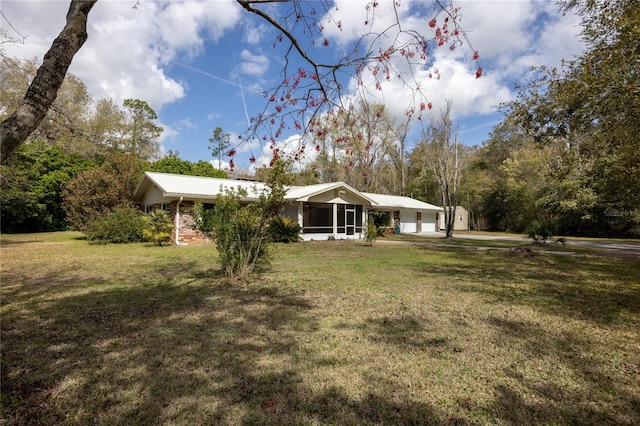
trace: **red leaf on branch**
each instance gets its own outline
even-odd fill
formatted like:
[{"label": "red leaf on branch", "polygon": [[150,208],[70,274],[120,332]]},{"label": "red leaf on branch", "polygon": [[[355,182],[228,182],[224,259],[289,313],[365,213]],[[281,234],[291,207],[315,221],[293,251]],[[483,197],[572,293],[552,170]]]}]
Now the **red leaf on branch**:
[{"label": "red leaf on branch", "polygon": [[480,78],[482,76],[483,72],[482,68],[479,67],[476,72],[476,79]]},{"label": "red leaf on branch", "polygon": [[478,60],[479,58],[479,53],[476,51],[475,51],[473,56],[473,60]]},{"label": "red leaf on branch", "polygon": [[437,22],[435,18],[433,18],[429,23],[429,27],[433,28],[435,27]]}]

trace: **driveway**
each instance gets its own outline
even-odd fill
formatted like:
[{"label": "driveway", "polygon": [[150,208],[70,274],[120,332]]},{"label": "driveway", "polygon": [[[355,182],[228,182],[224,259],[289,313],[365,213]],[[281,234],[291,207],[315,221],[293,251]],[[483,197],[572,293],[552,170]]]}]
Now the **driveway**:
[{"label": "driveway", "polygon": [[[567,236],[565,244],[570,245],[589,248],[622,252],[631,255],[636,255],[640,256],[640,243],[632,242],[611,241],[604,239],[600,241],[582,240],[574,240]],[[523,242],[530,241],[527,237],[517,237],[498,235],[493,235],[457,233],[454,232],[454,238],[460,239],[494,241],[510,241]],[[439,233],[440,236],[444,237],[444,233]],[[430,235],[437,235],[435,232]]]}]

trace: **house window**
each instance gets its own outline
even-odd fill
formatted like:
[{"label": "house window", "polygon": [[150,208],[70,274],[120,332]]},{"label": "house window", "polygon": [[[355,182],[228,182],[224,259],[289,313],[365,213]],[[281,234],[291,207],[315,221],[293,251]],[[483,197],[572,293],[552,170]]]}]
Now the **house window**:
[{"label": "house window", "polygon": [[161,206],[161,210],[163,210],[167,212],[168,214],[170,211],[170,203],[162,203]]},{"label": "house window", "polygon": [[305,203],[303,207],[303,212],[304,216],[303,223],[303,232],[307,234],[320,233],[333,233],[333,204]]},{"label": "house window", "polygon": [[151,205],[146,205],[144,208],[145,213],[148,214],[152,212],[153,210],[153,206]]}]

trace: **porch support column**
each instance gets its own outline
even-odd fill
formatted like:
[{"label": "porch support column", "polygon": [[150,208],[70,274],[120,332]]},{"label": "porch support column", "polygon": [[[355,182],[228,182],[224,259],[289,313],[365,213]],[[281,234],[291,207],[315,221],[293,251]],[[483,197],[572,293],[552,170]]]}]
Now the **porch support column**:
[{"label": "porch support column", "polygon": [[298,212],[297,214],[298,218],[298,222],[299,226],[303,229],[302,234],[304,234],[304,203],[302,202],[298,202]]},{"label": "porch support column", "polygon": [[335,202],[333,205],[333,235],[336,239],[338,231],[337,228],[338,216],[338,212],[337,205]]}]

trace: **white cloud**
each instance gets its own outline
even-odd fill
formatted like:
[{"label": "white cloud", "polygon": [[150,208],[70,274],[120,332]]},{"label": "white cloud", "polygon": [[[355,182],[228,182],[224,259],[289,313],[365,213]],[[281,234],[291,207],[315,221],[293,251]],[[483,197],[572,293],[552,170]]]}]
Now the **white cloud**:
[{"label": "white cloud", "polygon": [[269,66],[269,59],[264,55],[259,54],[255,55],[250,52],[246,49],[243,49],[240,54],[240,58],[244,61],[240,64],[240,69],[242,73],[254,76],[261,76],[268,70]]},{"label": "white cloud", "polygon": [[214,111],[211,112],[207,114],[207,119],[210,120],[216,120],[221,118],[223,116],[219,113]]},{"label": "white cloud", "polygon": [[[241,10],[234,0],[212,2],[205,1],[177,1],[168,3],[150,2],[140,2],[136,9],[132,8],[133,2],[121,1],[98,1],[89,14],[88,25],[88,40],[76,55],[69,70],[81,79],[95,98],[112,98],[120,105],[125,98],[138,98],[144,100],[157,111],[163,106],[185,96],[185,85],[168,76],[164,68],[174,59],[180,56],[192,57],[202,52],[205,41],[217,41],[240,20]],[[42,58],[63,26],[68,6],[68,2],[32,1],[3,1],[3,12],[12,19],[12,24],[24,29],[24,33],[29,35],[25,44],[7,48],[6,52],[9,56]]]},{"label": "white cloud", "polygon": [[[458,119],[468,116],[489,114],[495,111],[494,107],[513,98],[513,84],[527,74],[531,65],[546,65],[557,66],[562,58],[569,58],[582,50],[581,43],[576,36],[580,30],[579,21],[575,16],[559,17],[556,5],[549,2],[521,1],[463,1],[455,2],[461,12],[459,22],[472,43],[473,49],[466,44],[451,51],[445,46],[436,50],[431,49],[429,58],[419,66],[413,66],[411,70],[406,61],[392,59],[391,63],[396,70],[419,85],[424,100],[431,102],[434,108],[443,107],[447,99],[453,100],[452,115]],[[331,19],[341,23],[341,30],[326,18],[324,35],[343,47],[360,39],[370,29],[362,22],[367,16],[365,8],[366,2],[337,0],[338,10],[330,10]],[[393,115],[400,116],[411,106],[419,107],[421,100],[399,80],[393,72],[391,81],[380,80],[381,90],[376,90],[374,77],[364,72],[364,82],[368,90],[366,97],[383,102]],[[415,30],[430,36],[429,20],[436,16],[438,25],[442,25],[444,16],[431,6],[416,2],[402,2],[397,11],[404,31]],[[393,2],[381,2],[370,30],[377,33],[394,28],[396,12],[392,10]],[[483,69],[483,78],[475,79],[477,65],[472,59],[474,49],[480,52],[480,65]],[[397,40],[390,30],[387,37],[380,38],[377,42],[388,43],[392,40]],[[428,75],[432,69],[439,69],[440,79],[430,79]],[[349,88],[353,94],[358,88],[352,78]]]},{"label": "white cloud", "polygon": [[248,43],[252,45],[258,45],[263,39],[264,35],[270,33],[270,28],[263,24],[258,25],[246,25],[243,36],[243,40]]}]

